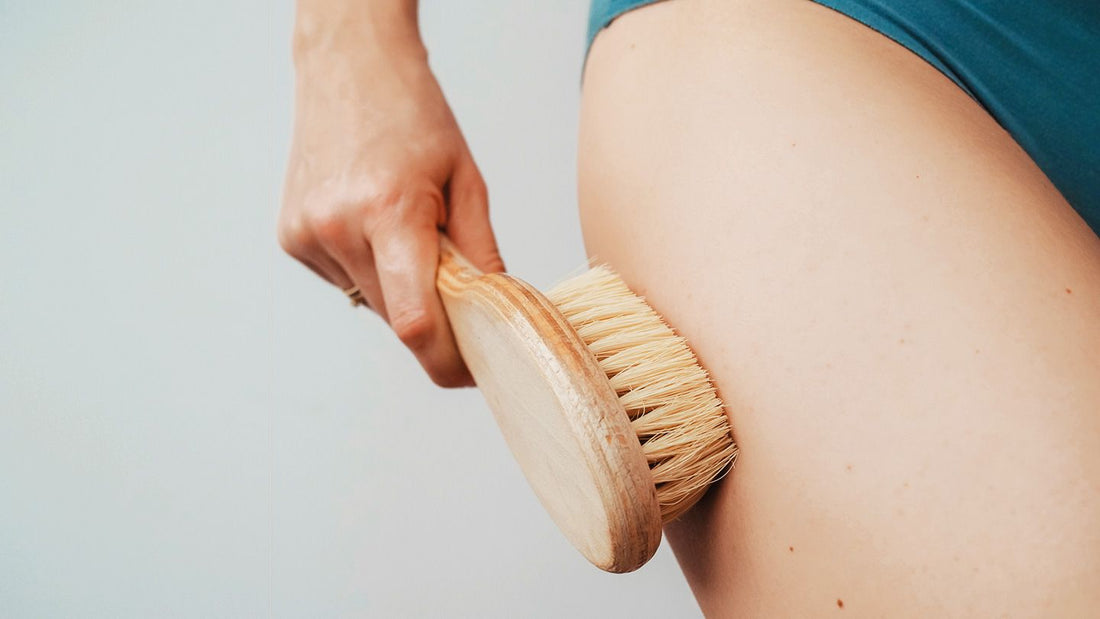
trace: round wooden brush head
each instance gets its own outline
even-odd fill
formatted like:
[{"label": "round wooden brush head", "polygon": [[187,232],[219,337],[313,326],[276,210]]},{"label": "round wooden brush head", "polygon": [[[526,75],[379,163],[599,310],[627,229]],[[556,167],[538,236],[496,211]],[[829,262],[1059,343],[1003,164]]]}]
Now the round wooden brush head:
[{"label": "round wooden brush head", "polygon": [[688,509],[732,462],[736,453],[725,415],[705,374],[684,342],[609,270],[595,269],[556,288],[551,294],[555,303],[523,281],[505,274],[482,274],[460,256],[448,242],[443,244],[437,284],[459,347],[510,448],[538,498],[560,530],[589,561],[608,572],[629,572],[649,561],[660,543],[662,524]]}]

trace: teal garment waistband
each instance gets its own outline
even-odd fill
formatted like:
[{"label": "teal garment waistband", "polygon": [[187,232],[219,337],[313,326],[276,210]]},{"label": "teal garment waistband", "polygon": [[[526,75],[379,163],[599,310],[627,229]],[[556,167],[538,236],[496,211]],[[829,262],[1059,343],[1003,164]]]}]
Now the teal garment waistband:
[{"label": "teal garment waistband", "polygon": [[[979,103],[1015,138],[1096,233],[1100,234],[1100,0],[922,0],[812,0],[861,22],[904,46],[942,72]],[[659,0],[592,0],[587,36],[589,47],[599,31],[624,12]]]}]

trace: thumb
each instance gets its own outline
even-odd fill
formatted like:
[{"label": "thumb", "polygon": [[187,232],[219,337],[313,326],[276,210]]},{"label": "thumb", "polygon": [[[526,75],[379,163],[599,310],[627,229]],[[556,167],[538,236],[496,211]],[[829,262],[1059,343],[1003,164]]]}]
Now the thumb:
[{"label": "thumb", "polygon": [[484,272],[501,272],[505,269],[489,219],[487,187],[471,156],[467,153],[457,164],[448,187],[448,218],[446,226],[446,234],[468,260]]}]

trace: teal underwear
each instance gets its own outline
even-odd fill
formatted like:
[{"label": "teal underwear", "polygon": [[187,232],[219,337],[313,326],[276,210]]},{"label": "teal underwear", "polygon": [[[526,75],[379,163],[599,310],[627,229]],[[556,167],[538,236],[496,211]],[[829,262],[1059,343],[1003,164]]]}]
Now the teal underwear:
[{"label": "teal underwear", "polygon": [[[1095,232],[1100,233],[1100,0],[814,0],[862,23],[896,41],[934,66],[986,109],[996,121],[1012,135]],[[658,0],[592,0],[588,30],[589,46],[599,31],[624,12]]]}]

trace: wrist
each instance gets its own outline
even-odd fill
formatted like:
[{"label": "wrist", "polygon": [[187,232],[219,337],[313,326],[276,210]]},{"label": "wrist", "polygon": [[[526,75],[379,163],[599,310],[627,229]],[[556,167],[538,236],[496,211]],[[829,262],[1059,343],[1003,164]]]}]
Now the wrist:
[{"label": "wrist", "polygon": [[324,62],[335,54],[350,54],[365,61],[373,59],[418,59],[427,60],[427,52],[421,40],[417,23],[416,1],[406,0],[299,0],[292,42],[293,58],[296,65],[308,64],[316,58]]}]

